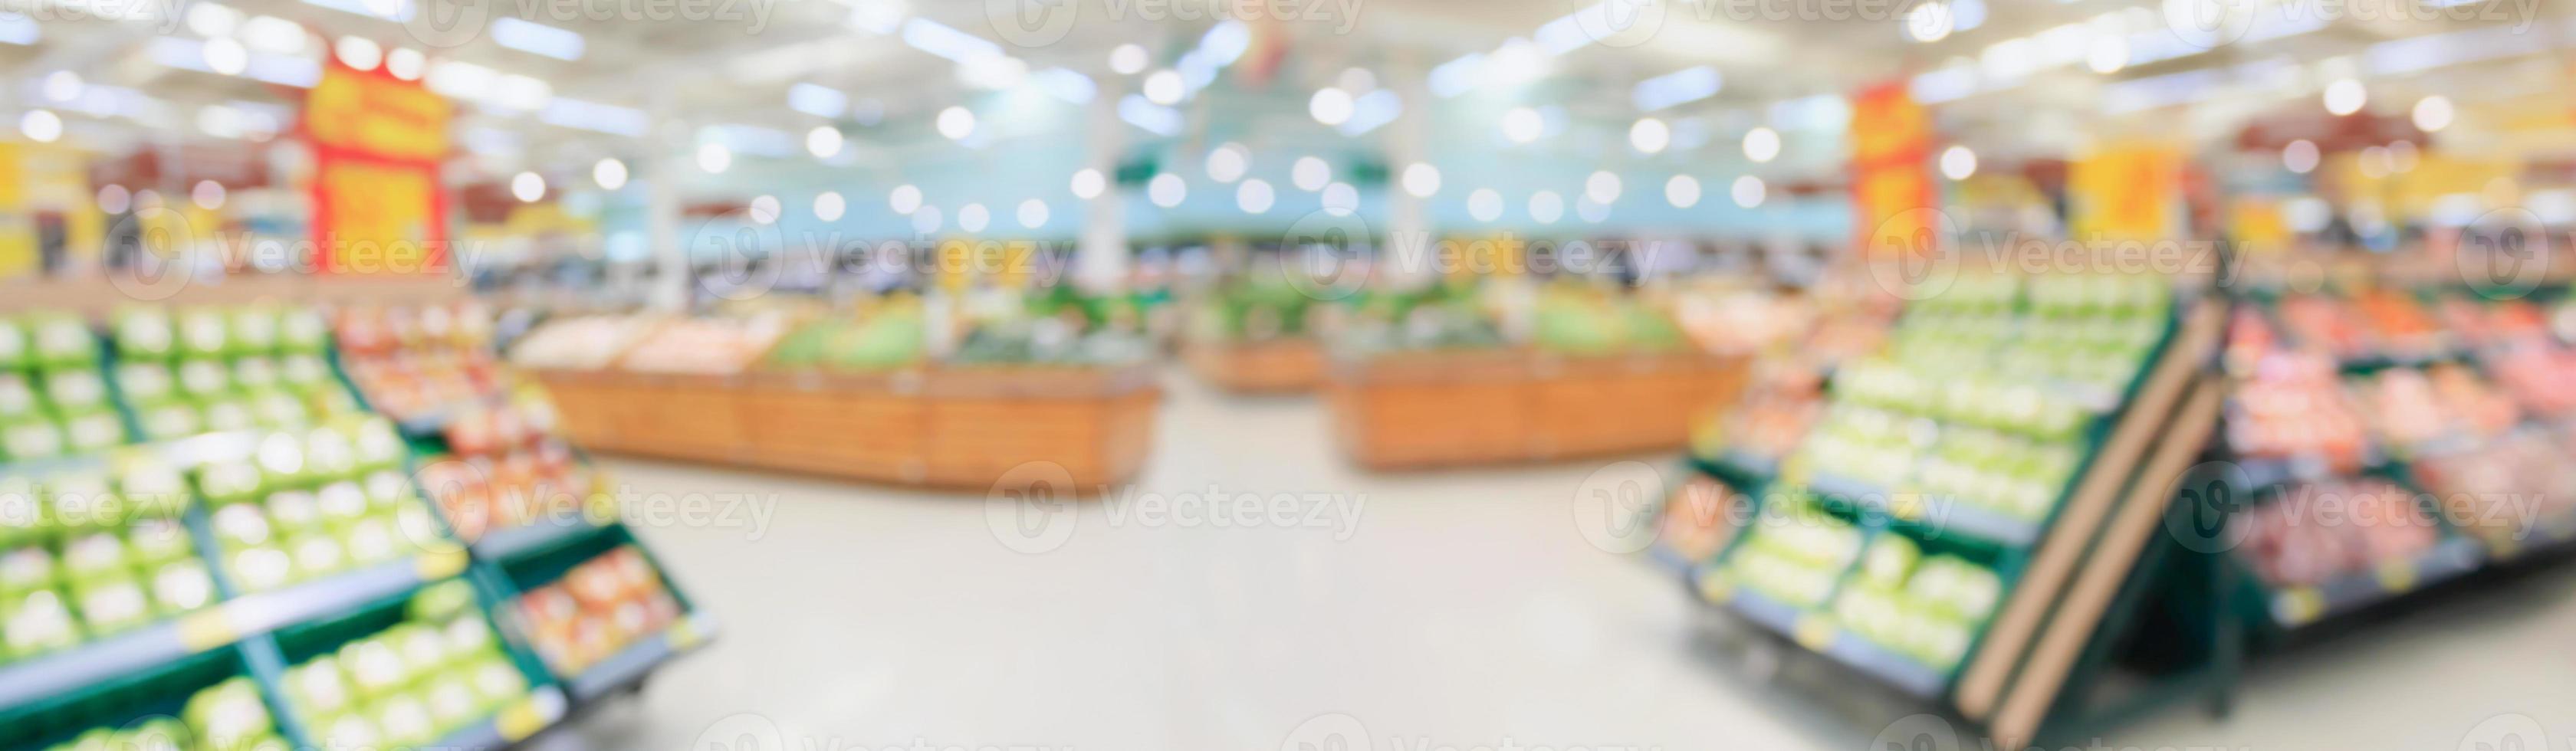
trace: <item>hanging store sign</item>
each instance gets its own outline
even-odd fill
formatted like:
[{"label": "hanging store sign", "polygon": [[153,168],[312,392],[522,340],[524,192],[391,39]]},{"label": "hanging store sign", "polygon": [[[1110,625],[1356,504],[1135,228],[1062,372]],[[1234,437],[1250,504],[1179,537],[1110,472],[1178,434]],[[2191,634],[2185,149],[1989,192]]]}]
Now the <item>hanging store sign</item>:
[{"label": "hanging store sign", "polygon": [[358,71],[333,61],[308,95],[302,130],[314,153],[312,232],[316,267],[320,273],[362,275],[445,273],[450,262],[446,231],[446,198],[440,184],[440,161],[448,152],[452,104],[417,81],[404,81],[383,70]]},{"label": "hanging store sign", "polygon": [[1868,87],[1853,96],[1849,132],[1852,145],[1852,201],[1856,240],[1865,258],[1886,259],[1939,252],[1942,242],[1933,210],[1937,197],[1929,162],[1933,141],[1927,113],[1911,96],[1904,81]]}]

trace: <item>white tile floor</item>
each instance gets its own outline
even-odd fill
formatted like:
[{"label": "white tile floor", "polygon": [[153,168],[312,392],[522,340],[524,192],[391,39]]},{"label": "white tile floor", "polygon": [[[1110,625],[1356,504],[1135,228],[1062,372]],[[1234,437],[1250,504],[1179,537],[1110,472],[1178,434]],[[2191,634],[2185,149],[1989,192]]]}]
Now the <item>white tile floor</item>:
[{"label": "white tile floor", "polygon": [[[1753,679],[1739,660],[1711,660],[1693,649],[1698,617],[1673,582],[1641,563],[1591,546],[1575,526],[1575,488],[1603,463],[1411,475],[1371,475],[1348,468],[1333,451],[1320,405],[1301,399],[1240,400],[1206,393],[1175,372],[1143,492],[1324,493],[1363,503],[1354,529],[1219,528],[1112,518],[1106,502],[1081,506],[1073,537],[1042,555],[1014,552],[988,526],[984,499],[642,461],[612,461],[622,480],[642,492],[774,495],[767,529],[681,523],[640,530],[724,630],[716,643],[659,674],[639,699],[612,704],[540,739],[540,748],[841,749],[926,746],[1189,750],[1294,748],[1349,720],[1370,740],[1314,749],[1570,747],[1866,749],[1879,726],[1825,709],[1842,701]],[[2558,749],[2576,734],[2576,576],[2554,573],[2257,668],[2235,718],[2221,723],[2188,708],[2165,713],[2105,741],[2110,747],[2460,748],[2530,717]],[[1672,456],[1640,457],[1665,468]]]}]

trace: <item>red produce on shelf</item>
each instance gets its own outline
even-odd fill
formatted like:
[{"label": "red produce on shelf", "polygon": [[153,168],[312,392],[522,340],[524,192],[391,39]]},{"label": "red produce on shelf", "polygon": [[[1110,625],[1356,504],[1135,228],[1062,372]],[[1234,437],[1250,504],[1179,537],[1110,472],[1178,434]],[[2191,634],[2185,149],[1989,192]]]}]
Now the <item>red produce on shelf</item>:
[{"label": "red produce on shelf", "polygon": [[2237,548],[2266,582],[2275,586],[2314,586],[2342,576],[2366,572],[2381,563],[2411,558],[2433,548],[2440,536],[2434,520],[2408,491],[2385,481],[2340,479],[2292,486],[2272,502],[2241,515],[2234,523],[2243,525],[2243,543]]}]

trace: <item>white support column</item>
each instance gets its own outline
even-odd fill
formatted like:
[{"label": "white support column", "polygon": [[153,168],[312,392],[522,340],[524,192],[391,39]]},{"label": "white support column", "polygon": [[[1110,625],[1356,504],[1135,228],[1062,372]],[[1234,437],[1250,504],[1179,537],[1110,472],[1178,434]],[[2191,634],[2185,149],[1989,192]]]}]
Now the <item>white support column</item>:
[{"label": "white support column", "polygon": [[1429,160],[1427,140],[1434,98],[1428,90],[1426,74],[1413,54],[1398,54],[1385,69],[1386,85],[1401,97],[1402,110],[1396,119],[1381,128],[1390,181],[1383,191],[1387,201],[1386,224],[1379,243],[1380,261],[1379,280],[1398,289],[1412,289],[1428,285],[1437,278],[1434,229],[1429,222],[1426,201],[1403,189],[1403,174],[1408,165]]},{"label": "white support column", "polygon": [[671,87],[655,87],[648,90],[648,114],[652,122],[645,164],[638,165],[645,182],[646,201],[645,216],[648,242],[658,270],[647,298],[652,309],[667,312],[684,312],[692,297],[689,251],[680,232],[680,208],[677,183],[691,166],[685,137],[675,131]]},{"label": "white support column", "polygon": [[1101,194],[1085,202],[1072,278],[1080,290],[1100,292],[1123,288],[1128,277],[1131,257],[1123,208],[1124,198],[1116,180],[1118,164],[1125,145],[1128,125],[1117,116],[1118,101],[1125,93],[1125,76],[1102,78],[1095,97],[1087,106],[1085,116],[1085,166],[1102,174],[1105,186]]}]

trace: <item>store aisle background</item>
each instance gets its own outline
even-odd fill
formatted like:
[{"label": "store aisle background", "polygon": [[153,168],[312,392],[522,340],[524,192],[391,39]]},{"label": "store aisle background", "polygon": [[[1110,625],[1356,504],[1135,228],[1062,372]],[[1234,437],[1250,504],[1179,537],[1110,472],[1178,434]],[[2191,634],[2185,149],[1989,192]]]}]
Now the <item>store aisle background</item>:
[{"label": "store aisle background", "polygon": [[[775,509],[764,530],[720,523],[637,525],[677,577],[723,625],[717,642],[654,677],[643,694],[539,739],[540,749],[699,749],[776,729],[787,750],[975,746],[1187,750],[1276,749],[1301,722],[1336,712],[1358,720],[1380,748],[1499,746],[1866,749],[1876,728],[1828,713],[1835,698],[1764,684],[1738,662],[1704,657],[1708,623],[1666,576],[1636,560],[1594,548],[1575,527],[1575,492],[1603,462],[1421,474],[1365,474],[1335,454],[1324,409],[1312,399],[1242,399],[1209,393],[1173,371],[1154,456],[1135,493],[1337,494],[1363,505],[1345,540],[1332,529],[1232,529],[1112,523],[1109,503],[1089,502],[1065,545],[1040,555],[1014,552],[994,536],[981,495],[935,493],[610,458],[617,481],[644,495],[749,494]],[[2576,737],[2576,675],[2563,660],[2576,625],[2576,576],[2560,568],[2256,667],[2232,721],[2178,708],[2103,740],[2109,747],[2456,748],[2489,718],[2520,712],[2561,738]],[[1672,456],[1641,456],[1659,469],[1675,465]]]}]

